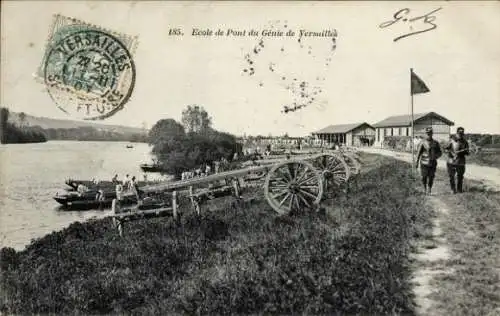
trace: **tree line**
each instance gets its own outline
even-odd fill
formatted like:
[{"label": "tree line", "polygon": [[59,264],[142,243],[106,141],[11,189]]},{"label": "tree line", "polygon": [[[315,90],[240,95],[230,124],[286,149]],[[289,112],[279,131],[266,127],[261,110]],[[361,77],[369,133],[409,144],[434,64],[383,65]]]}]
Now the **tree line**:
[{"label": "tree line", "polygon": [[500,135],[494,134],[466,134],[466,138],[477,145],[481,147],[493,147],[500,148]]},{"label": "tree line", "polygon": [[13,123],[9,121],[9,117],[10,113],[8,109],[3,106],[0,110],[0,141],[2,144],[17,143],[29,143],[46,142],[47,138],[44,133],[39,130],[33,128],[25,127],[18,127]]},{"label": "tree line", "polygon": [[144,134],[134,133],[127,134],[104,130],[100,130],[93,127],[79,127],[75,128],[53,128],[43,129],[43,131],[49,140],[66,140],[89,141],[119,141],[142,142],[147,142],[147,135],[145,132]]}]

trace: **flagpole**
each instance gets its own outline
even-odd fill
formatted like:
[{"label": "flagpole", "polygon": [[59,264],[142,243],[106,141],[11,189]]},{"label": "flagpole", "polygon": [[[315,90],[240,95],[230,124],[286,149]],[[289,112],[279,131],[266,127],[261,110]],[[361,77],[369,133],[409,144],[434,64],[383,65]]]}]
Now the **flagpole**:
[{"label": "flagpole", "polygon": [[412,161],[412,165],[411,167],[413,171],[415,167],[414,145],[414,104],[413,100],[412,81],[411,83],[412,79],[413,70],[414,69],[410,68],[410,85],[411,105],[411,141]]}]

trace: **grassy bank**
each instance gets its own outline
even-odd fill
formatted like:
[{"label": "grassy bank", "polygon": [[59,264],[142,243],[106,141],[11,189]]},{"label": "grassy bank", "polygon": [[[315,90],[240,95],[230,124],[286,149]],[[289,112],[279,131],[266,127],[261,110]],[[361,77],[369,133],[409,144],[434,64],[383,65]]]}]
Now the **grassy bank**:
[{"label": "grassy bank", "polygon": [[165,314],[178,313],[201,314],[275,313],[340,314],[372,314],[413,313],[408,257],[413,239],[420,236],[429,216],[420,197],[415,195],[414,182],[409,178],[407,164],[380,157],[364,155],[366,170],[348,196],[342,194],[324,203],[326,211],[311,215],[277,216],[261,197],[236,207],[228,200],[217,200],[201,218],[185,215],[179,225],[169,218],[133,222],[127,225],[124,237],[120,238],[107,219],[91,223],[76,223],[61,232],[56,232],[34,242],[25,251],[2,248],[0,311],[11,313],[102,313]]},{"label": "grassy bank", "polygon": [[500,315],[500,201],[500,193],[490,192],[481,187],[479,183],[471,182],[469,186],[469,191],[460,195],[443,195],[438,198],[447,206],[447,212],[442,222],[443,231],[447,239],[451,252],[451,258],[440,268],[453,273],[437,276],[434,285],[437,290],[433,297],[437,304],[436,308],[442,311],[442,315]]}]

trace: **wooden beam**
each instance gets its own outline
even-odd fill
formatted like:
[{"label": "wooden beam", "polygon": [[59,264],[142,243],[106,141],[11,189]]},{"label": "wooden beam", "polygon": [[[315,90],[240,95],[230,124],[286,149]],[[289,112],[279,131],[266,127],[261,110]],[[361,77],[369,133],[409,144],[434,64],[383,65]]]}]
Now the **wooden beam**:
[{"label": "wooden beam", "polygon": [[174,220],[177,220],[177,193],[178,192],[174,191],[172,193],[172,204],[173,216]]},{"label": "wooden beam", "polygon": [[116,214],[117,215],[111,215],[114,217],[121,220],[126,219],[130,217],[141,217],[145,215],[149,215],[153,214],[158,215],[161,213],[168,211],[172,211],[174,209],[171,207],[165,207],[163,208],[152,209],[144,210],[132,210]]}]

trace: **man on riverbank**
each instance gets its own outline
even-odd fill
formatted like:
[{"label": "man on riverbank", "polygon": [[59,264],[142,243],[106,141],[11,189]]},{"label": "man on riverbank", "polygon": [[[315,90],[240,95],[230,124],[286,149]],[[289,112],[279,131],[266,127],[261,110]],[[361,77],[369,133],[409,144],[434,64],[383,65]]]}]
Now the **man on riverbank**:
[{"label": "man on riverbank", "polygon": [[416,169],[420,165],[422,180],[424,187],[425,194],[431,194],[434,179],[437,166],[437,159],[441,157],[442,153],[440,145],[437,141],[433,139],[433,132],[432,127],[427,127],[425,131],[426,133],[426,137],[420,144],[417,152]]},{"label": "man on riverbank", "polygon": [[118,209],[121,205],[123,198],[123,185],[121,183],[117,183],[115,187],[116,197],[117,205]]},{"label": "man on riverbank", "polygon": [[123,179],[122,184],[124,188],[127,188],[129,184],[130,180],[129,176],[127,173]]},{"label": "man on riverbank", "polygon": [[458,127],[456,135],[454,139],[452,139],[445,149],[448,153],[447,169],[449,177],[450,186],[454,194],[455,193],[463,193],[463,180],[465,171],[466,159],[465,155],[469,155],[469,145],[464,136],[464,127]]}]

